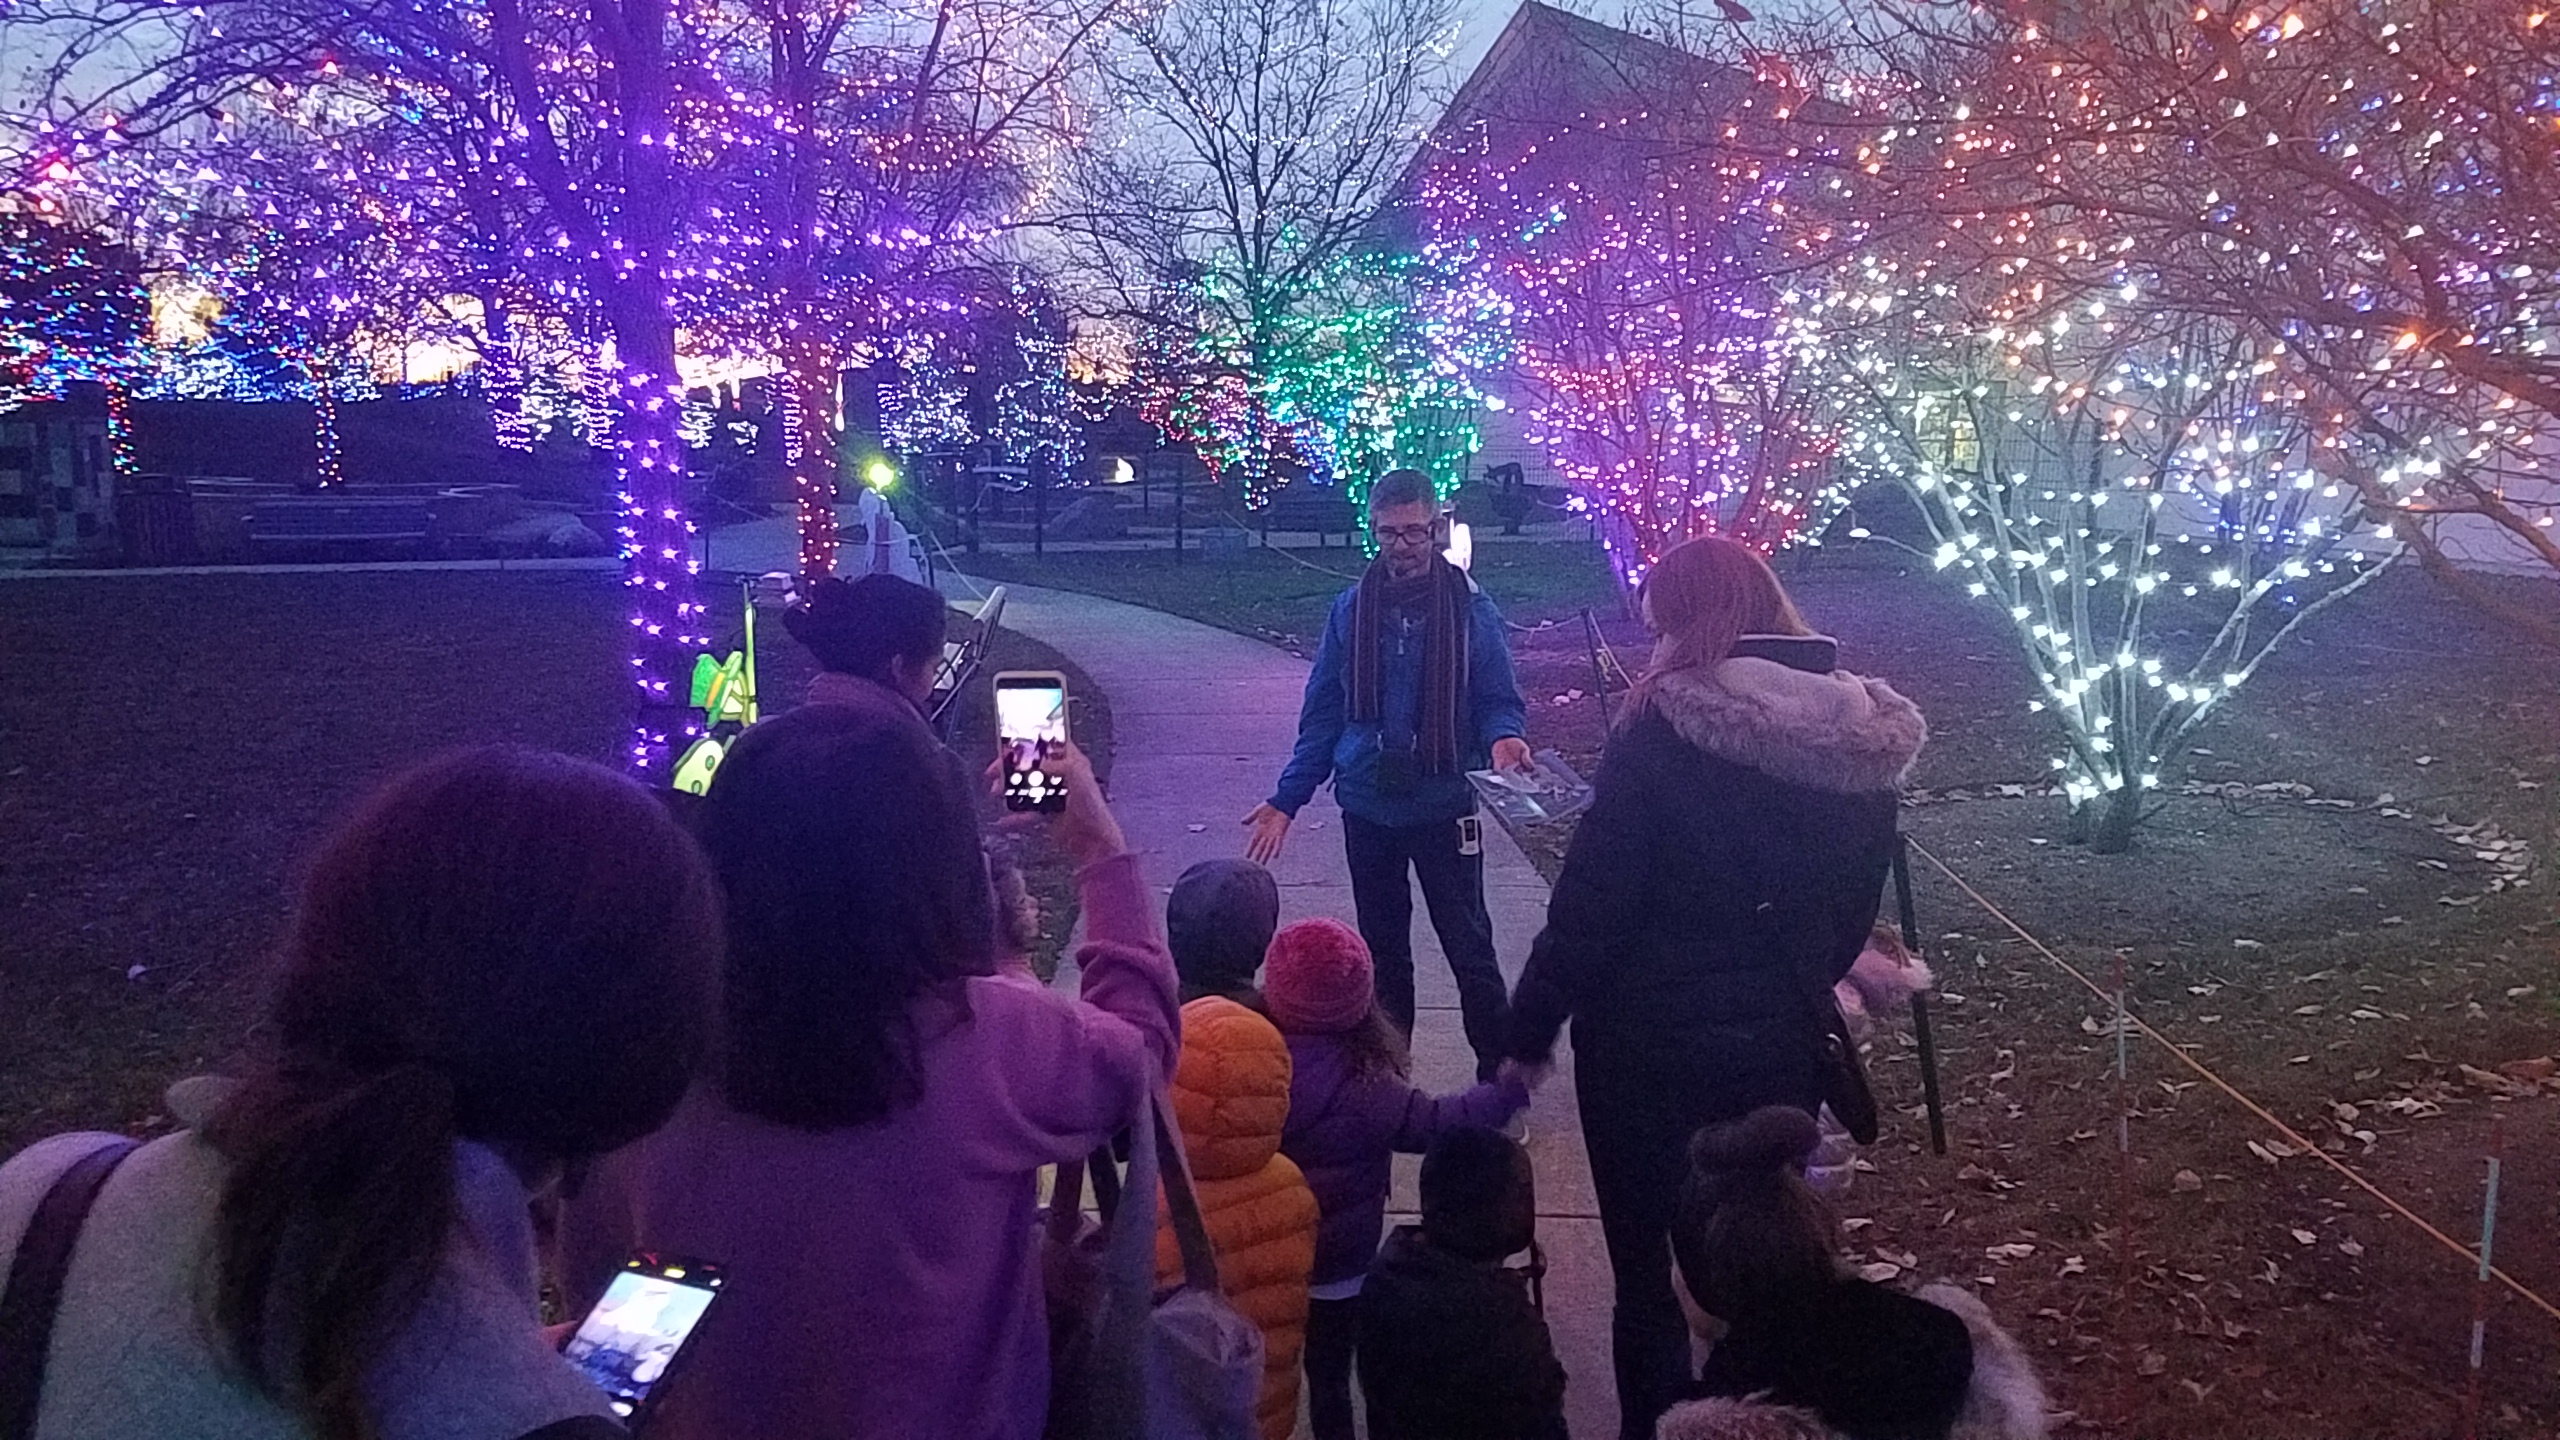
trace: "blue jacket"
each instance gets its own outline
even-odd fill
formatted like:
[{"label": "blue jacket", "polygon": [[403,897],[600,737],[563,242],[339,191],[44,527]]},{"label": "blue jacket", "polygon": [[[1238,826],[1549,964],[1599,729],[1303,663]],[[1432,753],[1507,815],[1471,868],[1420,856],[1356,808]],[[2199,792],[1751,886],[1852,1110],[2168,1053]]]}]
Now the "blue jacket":
[{"label": "blue jacket", "polygon": [[[1383,795],[1377,786],[1382,734],[1414,735],[1421,705],[1425,621],[1418,613],[1390,609],[1381,649],[1383,723],[1352,724],[1347,718],[1355,587],[1339,597],[1332,610],[1305,690],[1296,747],[1269,803],[1293,818],[1330,776],[1343,811],[1373,824],[1402,827],[1453,821],[1475,810],[1475,794],[1463,773],[1421,776],[1405,794]],[[1460,756],[1463,769],[1487,769],[1494,741],[1525,735],[1525,703],[1516,684],[1503,618],[1492,600],[1477,590],[1470,613],[1470,689],[1461,719]]]}]

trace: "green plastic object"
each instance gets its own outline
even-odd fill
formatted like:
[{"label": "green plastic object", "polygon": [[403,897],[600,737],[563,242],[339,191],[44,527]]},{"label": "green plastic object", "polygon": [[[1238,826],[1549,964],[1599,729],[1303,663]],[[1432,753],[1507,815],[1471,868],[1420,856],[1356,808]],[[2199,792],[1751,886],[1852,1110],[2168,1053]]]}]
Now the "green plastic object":
[{"label": "green plastic object", "polygon": [[670,783],[672,789],[697,795],[706,795],[717,767],[725,755],[725,744],[720,740],[706,736],[697,740],[684,754],[675,768]]}]

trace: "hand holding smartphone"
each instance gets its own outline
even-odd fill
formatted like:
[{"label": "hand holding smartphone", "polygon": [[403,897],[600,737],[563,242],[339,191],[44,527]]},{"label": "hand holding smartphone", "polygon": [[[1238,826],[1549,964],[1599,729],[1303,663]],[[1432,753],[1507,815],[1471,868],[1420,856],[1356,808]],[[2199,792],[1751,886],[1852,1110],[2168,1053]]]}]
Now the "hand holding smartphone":
[{"label": "hand holding smartphone", "polygon": [[723,1279],[717,1266],[645,1252],[630,1257],[562,1348],[562,1355],[604,1390],[614,1411],[637,1429],[722,1288]]},{"label": "hand holding smartphone", "polygon": [[1003,797],[1008,811],[1056,814],[1067,806],[1068,777],[1053,765],[1069,741],[1065,678],[1055,671],[1004,671],[994,677]]}]

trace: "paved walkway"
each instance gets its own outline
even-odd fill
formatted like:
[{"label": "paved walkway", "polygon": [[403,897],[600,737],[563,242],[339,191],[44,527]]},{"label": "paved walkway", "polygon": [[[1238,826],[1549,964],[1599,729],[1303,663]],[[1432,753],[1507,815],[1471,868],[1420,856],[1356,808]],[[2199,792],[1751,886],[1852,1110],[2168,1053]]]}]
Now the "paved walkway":
[{"label": "paved walkway", "polygon": [[[1068,654],[1110,698],[1114,730],[1113,805],[1159,892],[1197,859],[1242,854],[1241,817],[1265,797],[1291,747],[1307,665],[1266,644],[1162,613],[1077,594],[1009,585],[1004,624]],[[1559,1353],[1570,1375],[1569,1410],[1575,1437],[1614,1437],[1616,1410],[1608,1360],[1609,1280],[1572,1093],[1568,1055],[1531,1112],[1529,1145],[1537,1164],[1541,1242],[1548,1256],[1547,1306]],[[1353,915],[1338,812],[1327,794],[1303,810],[1274,869],[1282,889],[1284,918]],[[1415,1042],[1416,1080],[1441,1093],[1467,1085],[1473,1073],[1447,964],[1416,903],[1419,1014]],[[1548,888],[1507,834],[1487,826],[1487,891],[1505,974],[1515,978],[1543,918]],[[1399,1160],[1393,1209],[1410,1219],[1418,1161]],[[978,595],[983,583],[946,575],[946,590],[956,598]]]},{"label": "paved walkway", "polygon": [[[786,514],[720,526],[708,532],[706,568],[726,572],[797,571],[798,541],[795,518]],[[1169,553],[1171,540],[1168,534],[1120,540],[1076,541],[1051,538],[1044,547],[1049,554]],[[1476,546],[1507,547],[1561,542],[1586,543],[1591,539],[1586,525],[1549,525],[1532,534],[1508,538],[1489,528],[1475,531]],[[1282,549],[1318,553],[1331,552],[1339,559],[1349,551],[1342,536],[1319,537],[1312,532],[1273,532],[1269,539]],[[1015,557],[1032,555],[1033,545],[1026,539],[984,540],[981,547],[988,553]],[[838,551],[839,572],[850,575],[864,562],[865,553],[857,543],[845,542]],[[967,569],[970,557],[964,546],[955,544],[934,556],[935,566]],[[853,524],[855,510],[851,505],[837,506],[840,524]],[[1195,529],[1186,545],[1199,552],[1201,542]],[[1254,544],[1260,547],[1265,537],[1254,531]]]}]

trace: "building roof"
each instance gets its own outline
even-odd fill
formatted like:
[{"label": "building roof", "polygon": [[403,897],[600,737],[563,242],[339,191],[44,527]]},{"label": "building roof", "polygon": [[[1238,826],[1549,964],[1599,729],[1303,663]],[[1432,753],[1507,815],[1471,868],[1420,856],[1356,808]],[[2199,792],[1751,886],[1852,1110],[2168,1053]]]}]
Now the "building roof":
[{"label": "building roof", "polygon": [[1525,0],[1456,93],[1421,145],[1398,190],[1407,196],[1417,192],[1422,173],[1446,154],[1476,153],[1506,161],[1585,114],[1619,115],[1732,72],[1729,67],[1645,37],[1533,0]]}]

